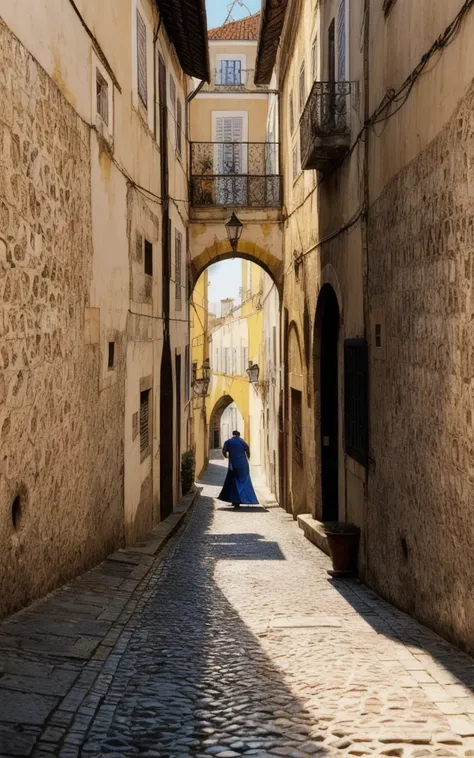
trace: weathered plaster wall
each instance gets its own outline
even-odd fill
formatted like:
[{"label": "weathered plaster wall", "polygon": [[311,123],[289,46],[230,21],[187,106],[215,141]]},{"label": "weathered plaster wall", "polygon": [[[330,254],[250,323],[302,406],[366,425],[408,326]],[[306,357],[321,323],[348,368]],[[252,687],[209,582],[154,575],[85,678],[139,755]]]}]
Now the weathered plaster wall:
[{"label": "weathered plaster wall", "polygon": [[[0,73],[2,104],[0,119],[0,295],[2,299],[0,399],[1,460],[0,465],[0,613],[7,613],[76,573],[96,563],[121,542],[123,527],[123,417],[120,400],[124,390],[123,333],[116,332],[118,355],[115,384],[103,392],[98,385],[102,361],[98,310],[88,308],[92,265],[91,191],[89,130],[44,71],[0,21]],[[21,512],[13,525],[12,504],[19,495]]]},{"label": "weathered plaster wall", "polygon": [[473,448],[474,349],[472,318],[474,196],[472,192],[472,166],[474,162],[474,89],[472,85],[447,125],[431,143],[388,184],[370,212],[370,304],[377,321],[385,324],[383,350],[373,352],[371,367],[371,444],[374,467],[369,480],[369,581],[387,597],[444,634],[474,650],[474,616],[472,551],[474,543],[472,516],[474,467]]}]

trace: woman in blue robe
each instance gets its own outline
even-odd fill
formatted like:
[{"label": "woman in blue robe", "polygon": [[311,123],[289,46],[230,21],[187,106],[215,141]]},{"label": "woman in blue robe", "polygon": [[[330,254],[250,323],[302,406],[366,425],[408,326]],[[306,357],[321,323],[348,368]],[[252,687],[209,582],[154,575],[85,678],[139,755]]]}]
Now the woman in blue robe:
[{"label": "woman in blue robe", "polygon": [[246,442],[242,440],[238,431],[234,431],[232,437],[225,442],[222,451],[224,456],[229,459],[229,465],[227,475],[222,489],[218,499],[223,501],[232,503],[233,507],[237,507],[242,504],[258,504],[258,500],[255,493],[251,480],[248,460],[250,457],[250,452],[249,447]]}]

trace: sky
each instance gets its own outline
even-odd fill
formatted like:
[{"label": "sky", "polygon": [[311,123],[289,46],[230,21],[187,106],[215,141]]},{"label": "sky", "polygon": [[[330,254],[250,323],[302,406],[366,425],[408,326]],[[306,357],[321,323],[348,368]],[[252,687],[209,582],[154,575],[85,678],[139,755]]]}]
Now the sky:
[{"label": "sky", "polygon": [[[228,14],[228,6],[232,0],[206,0],[206,4],[208,27],[210,29],[223,24]],[[250,14],[247,12],[254,13],[261,9],[261,0],[238,0],[232,12],[232,18],[236,20]],[[245,1],[245,7],[243,4]]]},{"label": "sky", "polygon": [[210,305],[219,304],[221,299],[231,297],[235,299],[239,298],[239,290],[241,286],[241,269],[242,263],[241,259],[231,259],[214,264],[208,268],[208,274],[209,283],[208,292],[208,301]]}]

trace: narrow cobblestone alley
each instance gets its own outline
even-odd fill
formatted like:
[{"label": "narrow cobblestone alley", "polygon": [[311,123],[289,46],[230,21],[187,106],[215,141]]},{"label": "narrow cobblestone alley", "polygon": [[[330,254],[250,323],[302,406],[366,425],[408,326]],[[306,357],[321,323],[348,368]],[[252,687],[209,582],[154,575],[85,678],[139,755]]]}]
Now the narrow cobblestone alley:
[{"label": "narrow cobblestone alley", "polygon": [[215,756],[227,758],[240,755],[301,757],[309,755],[474,756],[474,661],[352,580],[333,582],[327,576],[328,559],[308,542],[291,518],[280,507],[232,509],[214,499],[224,472],[221,463],[214,460],[205,479],[203,492],[186,526],[155,559],[124,553],[130,562],[110,561],[0,626],[0,738],[1,756],[108,756]]}]

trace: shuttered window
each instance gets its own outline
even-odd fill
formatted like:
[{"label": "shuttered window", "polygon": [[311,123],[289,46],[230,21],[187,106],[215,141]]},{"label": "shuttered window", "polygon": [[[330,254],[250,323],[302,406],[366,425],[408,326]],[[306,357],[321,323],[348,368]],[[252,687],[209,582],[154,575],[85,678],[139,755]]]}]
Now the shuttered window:
[{"label": "shuttered window", "polygon": [[341,0],[338,13],[338,81],[345,81],[346,77],[346,0]]},{"label": "shuttered window", "polygon": [[137,61],[138,93],[141,103],[147,109],[148,101],[147,76],[147,42],[146,25],[138,10],[137,11]]},{"label": "shuttered window", "polygon": [[346,340],[344,344],[344,379],[345,409],[345,445],[346,453],[362,465],[367,467],[368,457],[368,346],[366,340]]},{"label": "shuttered window", "polygon": [[306,83],[305,66],[304,61],[300,69],[299,80],[299,113],[301,114],[304,108],[306,99]]},{"label": "shuttered window", "polygon": [[98,114],[107,126],[109,123],[108,94],[108,83],[96,67],[96,109]]},{"label": "shuttered window", "polygon": [[313,81],[315,81],[317,77],[318,67],[318,46],[317,37],[315,37],[312,45],[311,56],[311,66],[312,70],[311,72]]},{"label": "shuttered window", "polygon": [[180,99],[177,100],[176,125],[176,148],[179,155],[183,154],[182,153],[182,105]]},{"label": "shuttered window", "polygon": [[289,97],[289,120],[290,132],[293,133],[295,125],[294,120],[294,108],[293,95],[293,91],[291,91]]},{"label": "shuttered window", "polygon": [[182,301],[182,234],[175,228],[175,289],[176,309],[181,311]]},{"label": "shuttered window", "polygon": [[241,85],[241,60],[222,60],[221,63],[220,73],[219,77],[220,79],[219,83],[223,85]]},{"label": "shuttered window", "polygon": [[143,454],[147,452],[149,448],[149,402],[150,390],[140,391],[140,452]]}]

